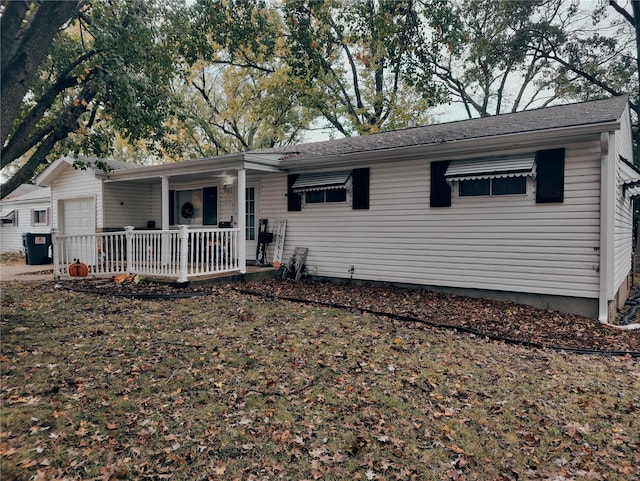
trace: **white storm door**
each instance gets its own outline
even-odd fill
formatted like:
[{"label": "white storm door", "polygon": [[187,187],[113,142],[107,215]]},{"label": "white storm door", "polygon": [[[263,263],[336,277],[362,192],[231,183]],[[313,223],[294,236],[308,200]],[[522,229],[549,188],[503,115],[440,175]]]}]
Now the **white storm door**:
[{"label": "white storm door", "polygon": [[246,250],[246,258],[249,260],[256,260],[258,233],[258,219],[259,211],[258,200],[259,190],[257,186],[253,185],[249,185],[246,189],[246,209],[245,228]]}]

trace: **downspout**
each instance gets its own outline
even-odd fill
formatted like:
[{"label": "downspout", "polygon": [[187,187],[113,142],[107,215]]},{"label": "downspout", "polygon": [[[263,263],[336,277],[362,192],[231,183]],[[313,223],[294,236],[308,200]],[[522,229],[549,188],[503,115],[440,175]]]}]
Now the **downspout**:
[{"label": "downspout", "polygon": [[615,212],[616,164],[614,157],[615,149],[611,149],[612,132],[602,132],[601,137],[601,170],[600,193],[600,244],[599,295],[599,321],[603,323],[609,323],[609,300],[613,298],[614,268],[614,246]]}]

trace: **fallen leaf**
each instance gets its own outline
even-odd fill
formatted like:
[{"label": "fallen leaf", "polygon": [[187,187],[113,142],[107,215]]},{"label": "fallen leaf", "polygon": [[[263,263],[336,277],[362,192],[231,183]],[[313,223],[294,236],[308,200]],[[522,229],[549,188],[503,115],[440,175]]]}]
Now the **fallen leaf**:
[{"label": "fallen leaf", "polygon": [[448,445],[448,449],[459,454],[465,454],[465,451],[461,448],[455,444],[453,444],[449,446]]}]

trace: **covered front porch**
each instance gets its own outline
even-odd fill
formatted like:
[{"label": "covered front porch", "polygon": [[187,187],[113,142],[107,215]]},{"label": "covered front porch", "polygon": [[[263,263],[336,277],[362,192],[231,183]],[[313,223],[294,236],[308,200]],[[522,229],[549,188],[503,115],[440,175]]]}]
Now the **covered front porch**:
[{"label": "covered front porch", "polygon": [[256,244],[259,212],[255,209],[257,189],[247,184],[247,175],[259,180],[261,172],[281,172],[273,156],[264,157],[253,154],[239,153],[218,158],[193,160],[172,164],[132,168],[112,171],[104,175],[102,205],[103,211],[102,220],[90,232],[72,232],[73,223],[68,218],[72,209],[61,208],[60,230],[52,232],[54,272],[55,277],[68,276],[76,272],[69,267],[78,259],[89,267],[89,275],[100,276],[135,275],[184,283],[192,280],[233,273],[244,274]]}]

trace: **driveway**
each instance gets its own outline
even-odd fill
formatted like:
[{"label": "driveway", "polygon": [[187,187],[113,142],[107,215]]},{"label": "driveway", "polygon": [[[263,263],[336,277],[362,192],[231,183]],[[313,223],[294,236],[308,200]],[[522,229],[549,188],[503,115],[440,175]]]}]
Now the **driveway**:
[{"label": "driveway", "polygon": [[4,265],[0,265],[0,281],[30,281],[53,280],[53,265],[28,265],[24,264]]}]

